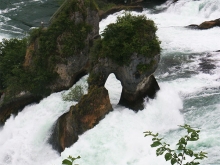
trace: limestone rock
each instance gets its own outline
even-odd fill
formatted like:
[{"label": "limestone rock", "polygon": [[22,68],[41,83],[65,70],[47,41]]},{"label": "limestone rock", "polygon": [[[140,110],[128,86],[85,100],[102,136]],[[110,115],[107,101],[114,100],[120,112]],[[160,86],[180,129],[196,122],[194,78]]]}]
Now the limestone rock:
[{"label": "limestone rock", "polygon": [[78,129],[77,131],[78,124],[77,119],[73,113],[71,112],[73,111],[69,111],[61,116],[57,121],[53,129],[52,135],[50,136],[49,143],[53,145],[51,146],[60,153],[61,152],[67,147],[69,147],[78,140]]},{"label": "limestone rock", "polygon": [[[73,85],[77,80],[83,76],[88,73],[89,48],[91,43],[96,36],[99,35],[99,17],[98,12],[87,8],[86,10],[87,16],[85,20],[86,23],[92,26],[92,30],[91,31],[88,35],[85,41],[85,46],[83,50],[77,54],[73,54],[72,56],[60,60],[60,63],[57,63],[55,69],[59,76],[51,87],[52,91],[59,91],[65,89],[67,89]],[[71,19],[74,19],[76,24],[77,24],[84,21],[83,17],[84,17],[83,13],[77,12],[76,12],[72,14]],[[57,41],[58,45],[58,49],[61,44],[60,41],[59,37]]]},{"label": "limestone rock", "polygon": [[[158,66],[158,65],[160,58],[160,54],[158,54],[152,57],[153,58],[148,58],[144,56],[134,53],[132,57],[130,58],[132,59],[129,65],[128,66],[126,65],[120,66],[110,59],[108,58],[100,58],[98,63],[94,66],[89,78],[89,85],[94,86],[92,85],[104,86],[105,83],[108,77],[111,73],[114,73],[116,77],[121,83],[123,88],[121,98],[119,104],[123,105],[134,110],[138,110],[143,109],[143,98],[147,96],[151,98],[153,98],[158,90],[159,90],[159,87],[153,75],[152,75],[155,71]],[[145,71],[139,71],[137,67],[140,63],[143,64],[149,65],[149,68]]]},{"label": "limestone rock", "polygon": [[52,145],[54,149],[55,149],[59,152],[62,152],[65,148],[70,146],[78,140],[78,135],[79,135],[92,128],[102,119],[104,118],[104,116],[112,110],[112,108],[109,97],[108,92],[104,87],[98,87],[96,86],[91,89],[90,90],[88,94],[83,96],[83,97],[77,105],[71,107],[69,112],[61,116],[56,123],[52,132],[53,132],[51,137],[49,141]]},{"label": "limestone rock", "polygon": [[141,110],[144,108],[144,100],[143,100],[146,96],[150,98],[154,98],[156,94],[156,92],[160,89],[158,84],[154,76],[152,75],[149,76],[144,78],[137,86],[137,90],[134,92],[127,91],[125,87],[124,89],[123,87],[121,97],[119,103],[121,105],[123,105],[136,111]]}]

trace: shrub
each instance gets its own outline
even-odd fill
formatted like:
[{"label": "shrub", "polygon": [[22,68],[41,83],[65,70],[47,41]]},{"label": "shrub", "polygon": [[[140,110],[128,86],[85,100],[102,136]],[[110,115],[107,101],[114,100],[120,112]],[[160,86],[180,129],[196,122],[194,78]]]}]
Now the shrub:
[{"label": "shrub", "polygon": [[94,44],[94,47],[92,52],[92,56],[96,56],[96,59],[100,57],[102,58],[106,57],[110,58],[118,64],[121,65],[128,65],[130,62],[130,57],[135,53],[151,58],[160,53],[160,43],[155,34],[157,29],[153,21],[146,18],[144,15],[134,16],[129,13],[125,13],[125,15],[121,17],[118,17],[116,23],[109,24],[103,32],[102,34],[103,38],[97,41],[98,43]]},{"label": "shrub", "polygon": [[[195,161],[200,160],[207,158],[207,153],[200,151],[202,152],[195,152],[192,150],[188,148],[187,149],[188,142],[193,141],[197,141],[199,138],[199,134],[200,130],[196,130],[191,128],[190,125],[185,124],[184,126],[179,126],[182,128],[186,129],[188,134],[182,137],[181,137],[176,145],[177,145],[177,149],[175,150],[170,149],[169,147],[170,145],[162,141],[163,138],[158,138],[159,133],[155,134],[151,133],[153,132],[148,131],[144,132],[145,134],[145,136],[151,136],[153,137],[152,142],[153,140],[153,144],[151,144],[151,147],[160,147],[156,149],[156,154],[157,156],[165,154],[164,156],[166,161],[170,161],[172,165],[176,164],[181,165],[197,165],[201,163]],[[189,162],[185,162],[186,156],[192,157],[194,159],[193,160]]]},{"label": "shrub", "polygon": [[85,88],[84,90],[84,86],[78,85],[77,85],[73,88],[72,88],[68,94],[64,94],[63,92],[62,97],[65,102],[66,101],[76,101],[78,102],[82,97],[85,93],[84,92]]},{"label": "shrub", "polygon": [[27,44],[27,42],[26,38],[22,39],[13,38],[11,39],[3,39],[1,43],[0,41],[0,91],[4,90],[5,89],[9,86],[14,84],[15,86],[17,82],[13,80],[11,82],[10,79],[11,79],[19,73],[23,72],[23,63],[25,56]]}]

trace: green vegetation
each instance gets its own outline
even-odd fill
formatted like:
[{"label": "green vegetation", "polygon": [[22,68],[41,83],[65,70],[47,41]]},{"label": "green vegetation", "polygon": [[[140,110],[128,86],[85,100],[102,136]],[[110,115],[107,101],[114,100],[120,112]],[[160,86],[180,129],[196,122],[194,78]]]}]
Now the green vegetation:
[{"label": "green vegetation", "polygon": [[82,97],[85,93],[85,91],[84,93],[85,87],[81,85],[76,85],[75,87],[71,89],[69,93],[65,94],[63,92],[62,97],[62,99],[65,101],[76,101],[78,102]]},{"label": "green vegetation", "polygon": [[[191,128],[189,125],[185,124],[184,126],[179,126],[182,128],[186,129],[188,134],[182,137],[181,137],[176,145],[177,145],[177,149],[175,150],[170,149],[169,147],[170,145],[162,141],[163,138],[158,138],[158,132],[157,134],[153,134],[153,133],[149,131],[145,132],[145,136],[151,136],[153,137],[152,142],[153,140],[153,144],[151,144],[151,147],[160,147],[156,149],[156,154],[157,156],[165,154],[164,156],[166,161],[170,161],[172,165],[176,164],[181,165],[196,165],[201,164],[196,160],[203,160],[201,159],[207,158],[207,153],[200,151],[202,152],[195,152],[187,147],[190,141],[197,141],[199,138],[199,134],[200,130],[196,130]],[[191,157],[192,159],[192,161],[188,162],[186,162],[186,156]]]},{"label": "green vegetation", "polygon": [[[75,160],[80,159],[80,156],[79,156],[76,158],[75,158],[71,156],[67,157],[69,158],[63,160],[62,163],[62,165],[73,165],[73,164]],[[75,165],[76,165],[76,164],[75,163]]]},{"label": "green vegetation", "polygon": [[157,29],[153,21],[146,18],[144,15],[134,16],[129,13],[125,13],[125,15],[121,17],[118,17],[116,23],[109,24],[102,34],[103,39],[98,39],[95,44],[91,52],[91,58],[93,62],[97,62],[98,58],[102,58],[106,57],[110,58],[114,61],[119,65],[128,65],[131,61],[130,57],[135,53],[151,58],[160,53],[160,43],[155,34]]},{"label": "green vegetation", "polygon": [[[39,42],[39,49],[37,53],[38,56],[41,56],[43,53],[45,58],[49,58],[49,56],[58,56],[67,57],[78,54],[85,46],[85,38],[86,40],[88,34],[92,29],[91,25],[87,24],[85,21],[87,15],[86,10],[87,6],[85,5],[90,5],[89,0],[84,2],[89,4],[79,4],[80,1],[74,0],[67,0],[60,11],[52,18],[50,26],[47,28],[40,27],[42,28],[32,30],[31,34],[30,35],[30,42],[35,41],[37,38]],[[75,22],[75,18],[71,19],[69,17],[73,14],[71,13],[78,11],[82,13],[83,21],[76,24]],[[59,48],[57,48],[57,41],[59,45]],[[92,1],[91,4],[93,4]]]},{"label": "green vegetation", "polygon": [[24,63],[25,56],[27,47],[27,40],[26,38],[22,39],[17,39],[13,38],[15,39],[3,39],[0,43],[0,91],[3,92],[7,93],[7,97],[12,97],[18,94],[22,91],[29,91],[36,94],[46,94],[47,90],[45,89],[45,85],[47,85],[53,77],[55,75],[50,72],[47,72],[44,67],[41,66],[45,63],[40,58],[36,58],[34,62],[35,66],[31,69],[25,69],[23,65]]},{"label": "green vegetation", "polygon": [[97,5],[99,10],[106,11],[110,9],[111,9],[111,8],[116,6],[116,4],[111,2],[107,2],[102,0],[95,0],[95,1]]},{"label": "green vegetation", "polygon": [[3,39],[1,43],[0,41],[0,92],[3,92],[7,87],[12,85],[13,82],[16,86],[17,81],[10,81],[19,71],[20,73],[22,69],[22,65],[25,57],[27,41],[26,39],[18,40],[20,39],[12,39],[6,40],[8,39]]},{"label": "green vegetation", "polygon": [[[79,55],[81,51],[85,48],[85,41],[89,33],[92,29],[92,26],[86,23],[87,11],[87,7],[93,8],[97,11],[97,7],[93,0],[80,1],[76,0],[65,0],[62,6],[62,10],[58,11],[51,21],[49,27],[44,27],[36,28],[31,30],[28,38],[20,39],[9,39],[11,40],[4,39],[0,44],[0,93],[7,93],[7,97],[12,97],[18,94],[22,91],[27,91],[39,95],[46,95],[50,93],[49,87],[52,81],[56,78],[57,74],[54,72],[56,63],[70,56]],[[82,13],[82,20],[75,24],[75,17],[70,18],[76,10]],[[30,63],[25,64],[26,49],[30,58]]]},{"label": "green vegetation", "polygon": [[146,71],[152,68],[152,66],[156,65],[155,64],[155,62],[153,59],[149,64],[145,64],[141,63],[137,65],[137,70],[141,73]]}]

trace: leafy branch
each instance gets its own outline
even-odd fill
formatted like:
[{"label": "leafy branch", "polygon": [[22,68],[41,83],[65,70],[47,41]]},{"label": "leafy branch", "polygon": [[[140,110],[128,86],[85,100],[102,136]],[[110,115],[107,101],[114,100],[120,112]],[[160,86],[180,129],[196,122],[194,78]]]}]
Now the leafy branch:
[{"label": "leafy branch", "polygon": [[[75,160],[80,159],[80,156],[79,156],[75,158],[71,156],[67,157],[69,158],[63,160],[62,163],[62,165],[73,165],[73,163]],[[76,164],[75,163],[75,165],[76,165]]]},{"label": "leafy branch", "polygon": [[[184,126],[180,125],[180,127],[186,129],[188,134],[182,137],[181,137],[176,145],[177,145],[177,149],[175,150],[170,149],[169,147],[170,145],[165,142],[161,142],[163,138],[158,138],[159,134],[158,133],[154,134],[150,131],[148,131],[144,132],[145,136],[150,136],[154,137],[152,139],[153,143],[151,145],[152,149],[154,147],[158,147],[156,151],[156,154],[157,156],[162,155],[164,154],[165,160],[171,162],[171,165],[177,164],[178,165],[197,165],[201,163],[197,162],[199,160],[203,160],[201,159],[207,158],[207,153],[202,151],[198,152],[195,152],[187,147],[188,142],[191,141],[197,141],[199,138],[199,134],[200,130],[196,130],[190,127],[192,126],[186,124]],[[184,162],[186,161],[186,156],[193,158],[192,161],[188,162]]]}]

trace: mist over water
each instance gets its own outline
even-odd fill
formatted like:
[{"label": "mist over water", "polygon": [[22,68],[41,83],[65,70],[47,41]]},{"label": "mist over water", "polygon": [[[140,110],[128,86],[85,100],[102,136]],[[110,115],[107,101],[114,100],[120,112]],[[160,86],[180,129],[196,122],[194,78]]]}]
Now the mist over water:
[{"label": "mist over water", "polygon": [[[140,14],[145,14],[149,18],[154,20],[158,28],[157,35],[161,43],[162,50],[161,55],[161,61],[155,75],[161,89],[154,100],[148,99],[145,100],[145,109],[136,113],[124,107],[117,105],[122,88],[120,83],[112,73],[105,85],[109,92],[111,102],[115,110],[110,113],[96,126],[92,129],[81,135],[77,143],[58,155],[47,142],[52,127],[58,117],[67,111],[71,105],[76,103],[64,102],[61,97],[61,93],[55,93],[41,101],[39,104],[29,105],[15,117],[11,116],[7,121],[4,127],[0,129],[0,165],[61,165],[62,160],[71,155],[75,157],[79,155],[82,157],[76,163],[83,165],[166,165],[170,164],[165,161],[163,157],[156,157],[155,150],[150,147],[151,142],[151,138],[144,136],[143,132],[147,130],[160,133],[173,148],[178,140],[185,132],[179,129],[178,125],[182,125],[186,123],[201,129],[200,138],[198,142],[189,144],[193,150],[208,152],[208,158],[200,163],[203,165],[220,165],[220,159],[220,81],[220,53],[215,51],[220,49],[219,37],[220,35],[220,28],[218,27],[207,30],[195,30],[183,28],[190,24],[199,24],[207,20],[211,20],[219,18],[220,12],[220,0],[202,0],[198,1],[186,0],[180,0],[175,4],[170,4],[171,0],[155,9],[146,9]],[[116,21],[116,17],[124,13],[120,12],[115,14],[111,15],[100,23],[100,33],[108,24]],[[0,31],[0,39],[6,37],[17,36],[14,32]],[[0,27],[7,26],[9,17],[0,15]],[[19,23],[17,24],[12,21],[15,27],[25,31],[26,28],[22,28]],[[36,1],[36,3],[50,3],[51,1]],[[25,4],[27,1],[21,1],[20,4]],[[6,10],[14,10],[12,6]],[[5,12],[6,9],[1,9],[0,12]],[[154,11],[164,9],[159,13]],[[141,13],[132,12],[132,14],[139,14]],[[80,83],[85,82],[85,77]]]}]

